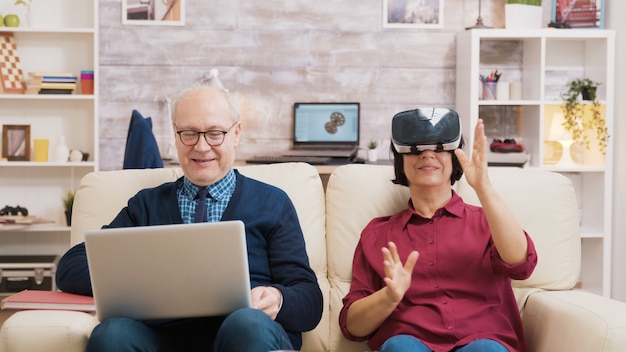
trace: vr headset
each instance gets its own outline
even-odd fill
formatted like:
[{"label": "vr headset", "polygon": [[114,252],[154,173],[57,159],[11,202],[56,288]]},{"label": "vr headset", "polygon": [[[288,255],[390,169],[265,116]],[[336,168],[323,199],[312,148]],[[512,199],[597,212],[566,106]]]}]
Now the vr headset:
[{"label": "vr headset", "polygon": [[453,110],[444,108],[419,108],[398,113],[392,118],[392,142],[397,152],[403,154],[418,154],[426,150],[430,150],[438,152],[445,151],[451,151],[458,148],[461,142],[461,123],[457,112]]}]

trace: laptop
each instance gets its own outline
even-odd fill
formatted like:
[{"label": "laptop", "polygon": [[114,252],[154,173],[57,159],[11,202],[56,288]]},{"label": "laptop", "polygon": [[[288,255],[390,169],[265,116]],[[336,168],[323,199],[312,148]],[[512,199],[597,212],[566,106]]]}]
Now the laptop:
[{"label": "laptop", "polygon": [[116,317],[125,317],[137,320],[162,319],[226,315],[240,308],[251,306],[249,271],[244,223],[237,221],[133,227],[92,230],[85,233],[85,242],[97,316],[101,320]]},{"label": "laptop", "polygon": [[360,103],[355,102],[349,103],[338,102],[340,103],[298,102],[293,105],[293,134],[292,149],[282,154],[288,156],[298,156],[344,158],[353,158],[358,151],[359,145],[360,117]]}]

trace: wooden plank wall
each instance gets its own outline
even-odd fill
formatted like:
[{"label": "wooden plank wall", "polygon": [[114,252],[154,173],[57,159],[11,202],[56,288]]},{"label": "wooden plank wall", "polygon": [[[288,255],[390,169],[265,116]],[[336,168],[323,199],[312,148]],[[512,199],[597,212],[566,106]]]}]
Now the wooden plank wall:
[{"label": "wooden plank wall", "polygon": [[[291,109],[294,101],[360,101],[362,106],[361,147],[373,139],[388,140],[391,118],[396,112],[420,106],[455,107],[455,57],[456,33],[475,23],[478,13],[478,0],[444,0],[444,27],[440,29],[410,29],[392,30],[382,28],[382,0],[280,0],[258,1],[231,0],[187,1],[185,27],[122,25],[120,0],[100,0],[99,11],[100,56],[99,60],[100,170],[118,169],[122,167],[125,142],[132,109],[153,118],[153,130],[164,153],[171,136],[166,100],[204,76],[213,68],[218,68],[224,85],[236,94],[241,105],[243,135],[237,157],[244,159],[251,155],[288,149],[291,136]],[[503,28],[504,1],[482,1],[482,16],[486,24]]]}]

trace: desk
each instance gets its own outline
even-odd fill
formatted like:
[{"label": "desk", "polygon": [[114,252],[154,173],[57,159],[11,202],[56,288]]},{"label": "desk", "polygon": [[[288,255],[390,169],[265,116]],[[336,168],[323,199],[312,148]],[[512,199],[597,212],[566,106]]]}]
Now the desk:
[{"label": "desk", "polygon": [[[324,189],[325,189],[329,178],[333,171],[338,167],[347,164],[334,164],[330,165],[313,165],[317,170],[321,178]],[[391,160],[379,160],[375,162],[366,162],[366,164],[381,165],[389,165],[389,166],[393,165]],[[239,166],[252,165],[260,165],[258,164],[246,163],[246,160],[236,160],[234,164],[235,167]]]},{"label": "desk", "polygon": [[[329,178],[333,171],[338,167],[347,164],[334,164],[332,165],[313,165],[317,170],[319,174],[325,190]],[[381,165],[393,165],[392,160],[379,160],[375,162],[366,162],[366,164]],[[244,160],[235,160],[234,167],[252,165],[262,165],[258,164],[248,163]],[[180,167],[180,164],[176,163],[164,163],[164,167]]]}]

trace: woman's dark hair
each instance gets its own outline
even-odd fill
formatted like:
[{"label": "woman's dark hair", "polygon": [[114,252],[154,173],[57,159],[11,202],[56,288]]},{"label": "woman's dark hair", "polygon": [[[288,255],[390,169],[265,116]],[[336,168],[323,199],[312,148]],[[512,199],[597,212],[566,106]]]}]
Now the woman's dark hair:
[{"label": "woman's dark hair", "polygon": [[[404,186],[408,186],[408,180],[404,172],[404,162],[402,154],[398,153],[393,144],[394,143],[390,143],[390,150],[393,156],[394,163],[395,179],[391,180],[395,184],[399,184]],[[455,182],[460,179],[463,174],[463,170],[459,161],[457,157],[453,151],[449,151],[452,155],[452,167],[453,169],[451,175],[451,185],[454,185]],[[463,138],[461,136],[461,140],[458,148],[463,148],[464,144]]]}]

